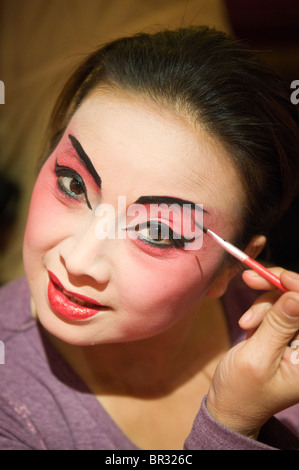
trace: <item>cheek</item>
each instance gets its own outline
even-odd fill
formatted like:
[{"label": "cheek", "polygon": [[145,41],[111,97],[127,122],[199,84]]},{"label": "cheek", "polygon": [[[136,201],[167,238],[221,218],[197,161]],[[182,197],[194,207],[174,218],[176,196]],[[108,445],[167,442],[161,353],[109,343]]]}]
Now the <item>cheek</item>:
[{"label": "cheek", "polygon": [[38,177],[32,193],[25,233],[23,250],[25,259],[27,260],[27,252],[36,253],[41,253],[53,246],[63,230],[62,223],[65,227],[67,221],[64,206],[58,202],[55,196],[53,188],[55,188],[55,179],[51,167],[51,162],[47,161],[43,167]]},{"label": "cheek", "polygon": [[219,260],[219,254],[214,264],[210,262],[209,257],[205,252],[199,250],[196,255],[189,253],[181,253],[173,258],[165,260],[142,256],[138,259],[131,256],[126,264],[122,264],[121,270],[117,273],[119,298],[119,307],[126,312],[127,320],[126,327],[133,328],[145,328],[158,332],[170,326],[180,319],[190,309],[195,305],[199,305],[205,294],[211,277]]}]

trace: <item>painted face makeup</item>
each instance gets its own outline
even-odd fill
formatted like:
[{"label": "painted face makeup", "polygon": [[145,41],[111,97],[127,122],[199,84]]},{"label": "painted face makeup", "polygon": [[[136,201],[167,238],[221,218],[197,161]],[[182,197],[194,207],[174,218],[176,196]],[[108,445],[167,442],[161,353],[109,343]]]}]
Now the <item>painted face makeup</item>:
[{"label": "painted face makeup", "polygon": [[75,137],[70,134],[68,136],[71,142],[79,157],[88,170],[90,174],[93,178],[99,189],[101,189],[102,183],[100,176],[99,176],[94,167],[90,159],[85,152],[81,145]]},{"label": "painted face makeup", "polygon": [[207,213],[202,206],[189,201],[178,198],[166,196],[142,196],[136,201],[132,207],[138,214],[138,218],[131,222],[125,230],[134,234],[132,238],[139,239],[152,246],[162,248],[172,248],[190,250],[200,250],[202,243],[203,233],[201,229],[203,221],[203,212]]},{"label": "painted face makeup", "polygon": [[[191,245],[199,237],[196,231],[196,215],[202,216],[204,224],[230,239],[236,227],[236,200],[240,205],[243,195],[236,172],[230,166],[224,149],[201,131],[196,132],[185,122],[153,105],[135,97],[115,95],[111,92],[103,91],[87,98],[74,115],[61,140],[42,168],[33,191],[24,241],[24,264],[36,311],[41,323],[49,332],[63,340],[79,345],[134,341],[159,335],[178,323],[183,324],[190,316],[190,312],[196,313],[222,261],[223,253],[211,240],[205,239],[202,247],[197,251],[182,249],[182,244]],[[113,207],[117,226],[122,218],[117,209],[119,195],[125,197],[129,205],[145,209],[143,215],[137,219],[133,210],[126,219],[124,237],[96,237],[96,230],[103,217],[97,210],[105,205]],[[205,209],[201,212],[192,201],[200,201]],[[159,210],[153,218],[151,210],[156,203]],[[190,203],[183,217],[183,209]]]}]

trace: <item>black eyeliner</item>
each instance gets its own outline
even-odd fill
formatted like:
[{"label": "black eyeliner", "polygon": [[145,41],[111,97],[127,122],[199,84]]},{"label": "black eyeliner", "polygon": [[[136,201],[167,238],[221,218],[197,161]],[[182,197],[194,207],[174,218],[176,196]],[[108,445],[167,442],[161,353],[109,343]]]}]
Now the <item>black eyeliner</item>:
[{"label": "black eyeliner", "polygon": [[[83,189],[87,205],[90,210],[92,210],[92,207],[89,201],[85,184],[83,180],[79,174],[74,170],[68,167],[63,166],[59,165],[56,160],[55,165],[55,172],[57,177],[71,177],[77,180],[81,185]],[[71,195],[58,180],[57,183],[60,190],[66,195],[74,199],[79,200],[76,197]]]},{"label": "black eyeliner", "polygon": [[[142,241],[149,245],[165,249],[174,248],[182,248],[186,243],[190,243],[194,241],[195,237],[191,238],[187,238],[175,232],[168,226],[160,222],[156,221],[156,225],[160,225],[161,228],[163,224],[166,226],[170,236],[170,245],[165,244],[153,241],[152,241],[145,237],[139,237]],[[134,226],[128,227],[124,230],[129,231],[137,230],[146,227],[150,227],[155,221],[148,221]]]}]

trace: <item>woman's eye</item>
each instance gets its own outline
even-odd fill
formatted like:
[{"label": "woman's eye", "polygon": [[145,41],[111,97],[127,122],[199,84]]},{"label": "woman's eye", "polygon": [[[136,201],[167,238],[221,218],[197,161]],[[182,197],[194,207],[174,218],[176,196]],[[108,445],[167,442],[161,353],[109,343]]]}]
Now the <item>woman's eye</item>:
[{"label": "woman's eye", "polygon": [[87,192],[85,184],[83,180],[79,174],[70,168],[61,166],[56,163],[55,167],[55,171],[57,178],[57,183],[60,190],[65,194],[71,198],[87,203],[88,206],[91,210],[91,206],[87,196]]},{"label": "woman's eye", "polygon": [[58,177],[58,184],[61,189],[71,195],[76,196],[76,198],[81,195],[84,195],[84,199],[85,197],[85,190],[82,184],[79,180],[74,177],[66,176],[62,176]]},{"label": "woman's eye", "polygon": [[147,222],[131,227],[127,227],[126,231],[127,230],[133,231],[137,234],[137,238],[150,245],[162,248],[169,248],[171,247],[180,248],[184,247],[185,243],[191,243],[195,238],[188,239],[176,233],[167,225],[157,221],[147,221]]},{"label": "woman's eye", "polygon": [[146,241],[156,243],[154,244],[165,246],[171,246],[172,244],[170,236],[170,228],[164,224],[157,222],[150,221],[152,222],[147,222],[145,226],[143,226],[144,224],[138,225],[136,231],[138,231],[138,236]]}]

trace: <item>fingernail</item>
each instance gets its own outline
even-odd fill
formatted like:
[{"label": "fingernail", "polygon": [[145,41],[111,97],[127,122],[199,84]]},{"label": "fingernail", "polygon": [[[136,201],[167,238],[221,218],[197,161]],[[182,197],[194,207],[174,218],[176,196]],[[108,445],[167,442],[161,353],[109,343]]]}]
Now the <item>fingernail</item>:
[{"label": "fingernail", "polygon": [[241,323],[246,323],[250,321],[253,315],[253,313],[251,309],[249,309],[249,310],[245,312],[242,316],[239,321],[241,321]]},{"label": "fingernail", "polygon": [[292,317],[296,316],[297,318],[299,314],[299,298],[292,297],[288,297],[284,300],[283,305],[283,312],[284,312],[286,316]]},{"label": "fingernail", "polygon": [[252,270],[248,270],[244,271],[247,272],[245,273],[252,277],[259,277],[259,274],[256,272]]}]

